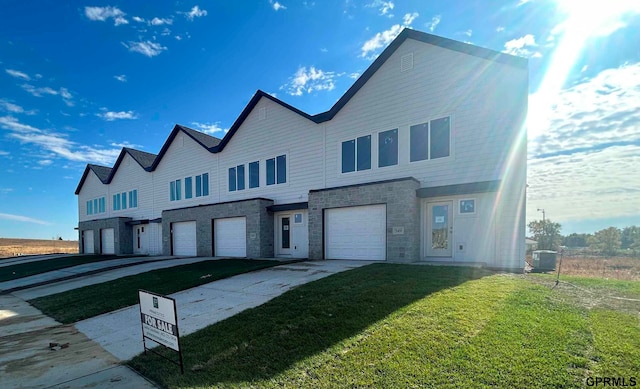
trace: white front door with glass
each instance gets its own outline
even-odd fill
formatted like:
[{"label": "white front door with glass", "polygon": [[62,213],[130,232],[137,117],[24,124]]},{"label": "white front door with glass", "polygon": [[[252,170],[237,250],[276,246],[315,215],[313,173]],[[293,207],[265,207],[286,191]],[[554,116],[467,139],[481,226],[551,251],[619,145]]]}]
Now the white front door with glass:
[{"label": "white front door with glass", "polygon": [[426,228],[426,256],[431,257],[452,257],[453,230],[452,217],[452,201],[444,201],[446,202],[427,203]]},{"label": "white front door with glass", "polygon": [[284,216],[279,216],[279,220],[278,224],[279,230],[279,235],[278,254],[283,255],[287,255],[291,254],[291,219],[289,215]]}]

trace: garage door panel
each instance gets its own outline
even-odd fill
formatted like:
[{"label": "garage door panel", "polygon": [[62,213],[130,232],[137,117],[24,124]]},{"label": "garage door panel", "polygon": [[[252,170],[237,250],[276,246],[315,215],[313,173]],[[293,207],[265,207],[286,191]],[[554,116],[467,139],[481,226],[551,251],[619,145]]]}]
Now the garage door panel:
[{"label": "garage door panel", "polygon": [[94,231],[92,230],[87,230],[85,231],[84,232],[84,253],[87,254],[93,254],[95,253],[94,244]]},{"label": "garage door panel", "polygon": [[196,221],[190,221],[188,222],[178,222],[172,224],[173,254],[173,255],[190,256],[197,256],[196,225]]},{"label": "garage door panel", "polygon": [[102,229],[101,234],[102,254],[115,254],[114,228],[109,228],[107,229]]},{"label": "garage door panel", "polygon": [[214,240],[215,256],[246,257],[246,217],[239,217],[235,218],[230,218],[216,219],[214,222]]},{"label": "garage door panel", "polygon": [[385,260],[386,256],[386,205],[373,205],[371,206],[364,206],[330,209],[325,211],[325,255],[327,259],[351,259],[374,260]]}]

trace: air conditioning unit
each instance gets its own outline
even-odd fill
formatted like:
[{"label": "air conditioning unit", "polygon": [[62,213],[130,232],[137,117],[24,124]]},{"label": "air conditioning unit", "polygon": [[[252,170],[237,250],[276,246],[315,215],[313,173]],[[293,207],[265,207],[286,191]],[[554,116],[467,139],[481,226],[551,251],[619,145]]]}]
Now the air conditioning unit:
[{"label": "air conditioning unit", "polygon": [[535,250],[532,254],[532,266],[534,272],[543,272],[554,271],[556,270],[557,252],[549,250]]}]

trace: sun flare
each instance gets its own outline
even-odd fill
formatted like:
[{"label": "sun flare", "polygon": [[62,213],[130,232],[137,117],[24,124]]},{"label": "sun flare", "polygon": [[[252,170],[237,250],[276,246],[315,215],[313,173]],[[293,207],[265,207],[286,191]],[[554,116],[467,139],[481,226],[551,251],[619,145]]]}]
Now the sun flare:
[{"label": "sun flare", "polygon": [[594,36],[603,36],[625,26],[625,17],[632,13],[640,13],[640,3],[636,0],[614,0],[610,1],[590,0],[557,0],[557,7],[555,12],[565,16],[564,21],[556,26],[551,33],[551,37],[560,36],[559,40],[553,53],[551,60],[538,90],[531,96],[527,123],[529,138],[532,139],[545,132],[548,126],[550,113],[557,102],[558,93],[562,88],[577,59],[582,51],[588,39]]}]

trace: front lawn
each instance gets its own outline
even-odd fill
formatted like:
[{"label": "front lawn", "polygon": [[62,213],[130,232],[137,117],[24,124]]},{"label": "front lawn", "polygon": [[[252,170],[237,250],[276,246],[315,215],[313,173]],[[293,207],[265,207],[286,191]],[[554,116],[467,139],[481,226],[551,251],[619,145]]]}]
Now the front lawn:
[{"label": "front lawn", "polygon": [[239,259],[221,259],[182,265],[121,278],[111,281],[88,286],[30,300],[29,303],[60,322],[67,324],[136,304],[138,303],[138,290],[143,289],[166,295],[239,274],[270,267],[284,263],[280,261]]},{"label": "front lawn", "polygon": [[128,362],[132,367],[163,386],[172,388],[207,387],[282,387],[296,388],[373,387],[396,388],[419,387],[498,387],[511,388],[584,387],[587,377],[606,376],[640,377],[640,327],[637,317],[609,310],[591,311],[547,286],[532,282],[520,275],[495,275],[479,269],[447,267],[377,264],[334,275],[294,289],[261,306],[246,311],[181,339],[186,375],[181,375],[176,367],[153,355],[141,355]]},{"label": "front lawn", "polygon": [[93,262],[98,262],[112,259],[123,258],[115,255],[71,255],[73,256],[62,257],[6,266],[0,268],[0,282],[7,281],[62,269]]}]

